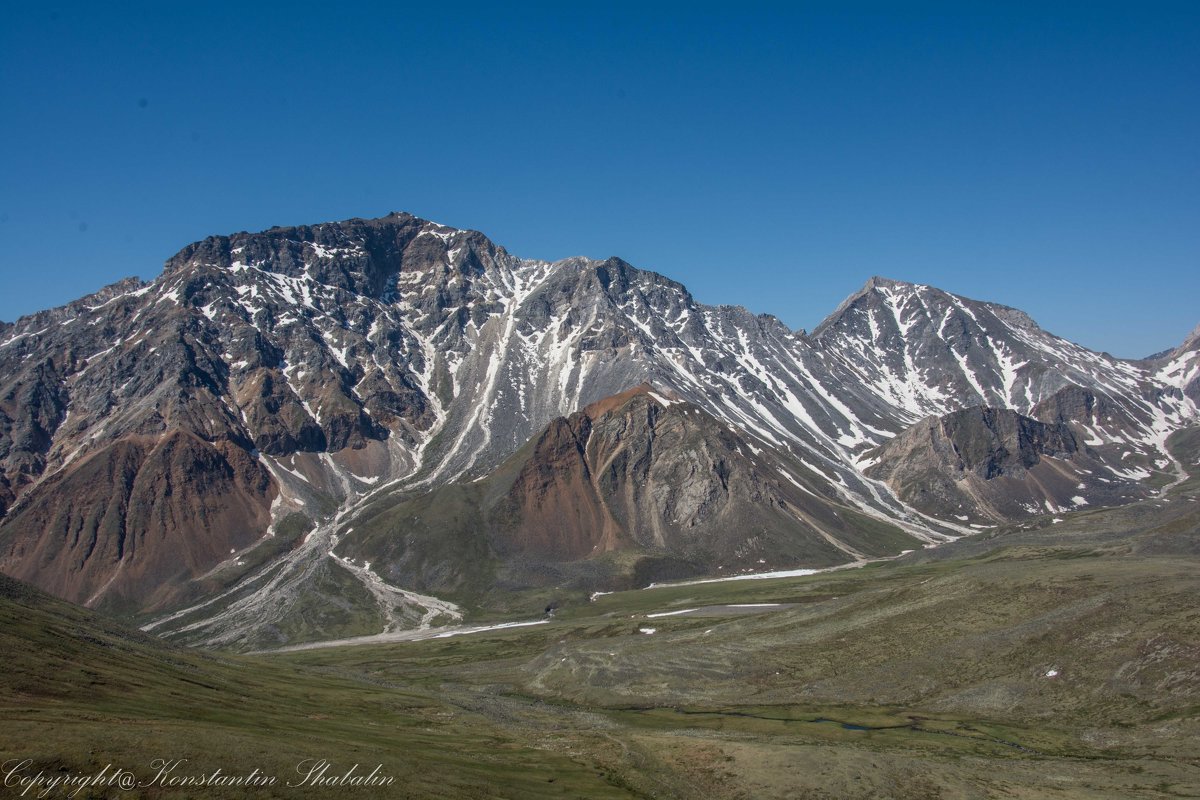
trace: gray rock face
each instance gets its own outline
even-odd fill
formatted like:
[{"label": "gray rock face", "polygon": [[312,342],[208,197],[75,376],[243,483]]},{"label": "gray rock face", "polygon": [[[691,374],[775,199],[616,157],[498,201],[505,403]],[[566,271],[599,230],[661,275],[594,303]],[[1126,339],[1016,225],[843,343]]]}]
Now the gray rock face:
[{"label": "gray rock face", "polygon": [[1111,505],[1146,497],[1151,493],[1137,482],[1117,476],[1104,462],[1100,454],[1083,444],[1065,421],[1047,423],[1004,409],[973,407],[939,417],[927,418],[876,450],[877,463],[866,471],[872,476],[885,481],[903,500],[933,516],[954,517],[973,524],[999,522],[1093,506]]},{"label": "gray rock face", "polygon": [[974,407],[947,415],[937,421],[945,442],[953,442],[958,470],[972,472],[985,480],[1003,475],[1020,474],[1038,464],[1042,457],[1071,458],[1080,448],[1069,428],[1064,423],[1046,424],[1008,410],[983,407]]},{"label": "gray rock face", "polygon": [[[477,232],[458,230],[399,213],[388,217],[211,237],[181,250],[149,285],[131,280],[0,329],[0,567],[46,586],[58,585],[51,566],[29,566],[30,550],[14,543],[53,535],[22,509],[53,507],[65,477],[124,441],[154,442],[181,430],[222,453],[235,447],[270,473],[269,488],[246,503],[271,500],[270,522],[249,532],[261,538],[291,514],[304,514],[320,527],[336,509],[346,527],[368,494],[416,494],[487,475],[556,419],[648,380],[739,432],[748,445],[794,460],[826,482],[838,501],[932,542],[969,531],[951,515],[929,520],[864,470],[879,458],[877,448],[916,422],[982,404],[1052,421],[1088,411],[1060,392],[1078,386],[1104,413],[1065,422],[1115,479],[1176,469],[1162,448],[1166,436],[1196,418],[1197,350],[1186,346],[1156,361],[1124,362],[1056,338],[1013,309],[961,298],[932,288],[875,278],[809,335],[738,307],[699,305],[681,284],[618,260],[573,258],[553,263],[518,259]],[[109,589],[87,598],[96,604],[136,595],[119,574]],[[172,580],[191,582],[221,566],[201,559]],[[110,534],[86,520],[80,534],[91,537],[137,535],[119,526]]]},{"label": "gray rock face", "polygon": [[1113,415],[1121,415],[1121,409],[1104,395],[1098,395],[1081,387],[1070,385],[1065,387],[1032,408],[1032,416],[1047,422],[1065,424],[1069,423],[1098,424],[1102,422],[1113,422]]}]

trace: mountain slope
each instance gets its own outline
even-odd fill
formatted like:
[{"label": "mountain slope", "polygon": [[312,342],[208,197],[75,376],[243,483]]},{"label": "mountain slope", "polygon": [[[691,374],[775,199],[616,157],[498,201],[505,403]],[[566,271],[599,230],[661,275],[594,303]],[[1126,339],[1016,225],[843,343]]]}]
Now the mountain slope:
[{"label": "mountain slope", "polygon": [[1027,415],[1039,404],[1067,386],[1080,386],[1122,409],[1125,419],[1111,434],[1140,452],[1164,452],[1162,437],[1196,416],[1195,404],[1177,387],[1164,382],[1152,368],[1093,352],[1045,332],[1024,313],[1008,307],[965,299],[930,287],[875,278],[818,327],[812,337],[835,365],[910,424],[929,415],[939,416],[958,409],[980,405],[1011,409]]},{"label": "mountain slope", "polygon": [[[468,610],[508,606],[558,590],[570,596],[704,574],[733,574],[805,564],[820,567],[890,555],[922,546],[923,541],[847,506],[825,479],[785,456],[753,446],[742,435],[695,406],[642,385],[555,420],[498,468],[478,478],[457,480],[430,491],[380,496],[328,530],[329,565],[376,587],[385,630],[429,624],[438,619],[456,619]],[[207,616],[185,613],[154,624],[155,632],[190,642],[248,647],[276,647],[323,636],[348,636],[358,631],[328,623],[321,631],[307,630],[295,620],[311,613],[302,599],[321,585],[312,560],[301,559],[282,567],[270,582],[245,582],[222,607],[196,608]]]},{"label": "mountain slope", "polygon": [[[604,779],[602,752],[563,754],[538,737],[469,708],[469,703],[409,683],[298,667],[273,659],[218,657],[169,645],[98,614],[51,597],[0,574],[0,647],[6,658],[0,677],[0,748],[7,763],[5,797],[34,796],[127,797],[178,796],[231,800],[300,794],[316,798],[342,795],[347,785],[285,786],[302,780],[296,767],[322,758],[330,762],[329,780],[338,780],[355,764],[354,777],[365,778],[377,764],[389,783],[351,783],[354,796],[363,798],[562,797],[628,798],[637,796]],[[136,777],[139,786],[102,782],[89,787],[77,781],[102,773],[111,778],[118,769]],[[182,760],[160,777],[155,760]],[[274,777],[273,785],[244,781],[250,775]],[[215,775],[225,780],[186,784]],[[77,782],[46,784],[46,778]]]},{"label": "mountain slope", "polygon": [[177,599],[181,580],[198,574],[257,540],[270,523],[273,489],[268,471],[244,450],[227,442],[208,443],[188,432],[177,429],[161,437],[127,437],[81,461],[73,470],[52,475],[35,498],[10,514],[3,523],[9,549],[10,575],[35,582],[64,598],[81,604],[104,594],[112,607],[128,609],[156,608]]},{"label": "mountain slope", "polygon": [[[553,421],[531,443],[489,475],[466,484],[453,484],[420,500],[402,504],[375,519],[364,513],[339,550],[394,569],[385,578],[437,592],[451,587],[433,585],[426,572],[407,571],[414,539],[409,528],[424,528],[433,536],[443,536],[448,524],[416,510],[448,508],[445,494],[471,490],[480,516],[463,520],[486,534],[489,551],[503,566],[502,583],[562,581],[581,574],[595,583],[606,572],[632,568],[635,586],[670,574],[679,576],[724,570],[728,573],[806,563],[824,566],[919,546],[919,542],[896,528],[875,522],[842,504],[828,482],[794,461],[752,446],[744,437],[692,404],[669,398],[644,385]],[[439,563],[436,573],[450,568]]]},{"label": "mountain slope", "polygon": [[1200,402],[1200,326],[1196,327],[1179,347],[1168,353],[1162,358],[1150,363],[1158,367],[1155,377],[1164,384],[1179,389],[1194,402]]}]

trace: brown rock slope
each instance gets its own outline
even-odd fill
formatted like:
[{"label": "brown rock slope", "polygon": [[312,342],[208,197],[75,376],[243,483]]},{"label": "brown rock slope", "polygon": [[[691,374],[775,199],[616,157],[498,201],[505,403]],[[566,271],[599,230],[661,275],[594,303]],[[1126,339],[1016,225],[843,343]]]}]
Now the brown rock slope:
[{"label": "brown rock slope", "polygon": [[[916,547],[918,542],[900,530],[844,506],[824,479],[786,456],[757,447],[703,411],[643,385],[556,420],[497,470],[473,481],[461,481],[390,507],[373,509],[358,517],[339,549],[341,555],[367,561],[389,582],[451,596],[485,584],[520,588],[576,580],[601,588],[642,583],[665,578],[799,566],[823,567]],[[473,571],[445,553],[462,552],[464,541],[473,541]]]},{"label": "brown rock slope", "polygon": [[58,596],[74,602],[132,612],[163,607],[175,599],[184,584],[259,538],[270,523],[270,508],[275,489],[265,469],[242,448],[228,441],[207,442],[190,433],[178,429],[160,437],[127,437],[50,477],[27,503],[19,504],[0,524],[0,571],[34,584]]}]

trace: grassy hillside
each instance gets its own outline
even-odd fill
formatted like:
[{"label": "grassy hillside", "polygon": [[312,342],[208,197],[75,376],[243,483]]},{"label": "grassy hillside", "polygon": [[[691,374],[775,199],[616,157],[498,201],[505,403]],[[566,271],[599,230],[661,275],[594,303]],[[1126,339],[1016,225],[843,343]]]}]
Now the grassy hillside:
[{"label": "grassy hillside", "polygon": [[[5,655],[0,687],[0,761],[31,759],[27,774],[93,774],[109,763],[150,779],[152,759],[190,759],[180,774],[208,774],[218,768],[228,775],[246,775],[255,769],[297,783],[296,766],[307,759],[328,759],[340,775],[357,763],[365,774],[377,764],[396,781],[391,787],[315,788],[149,788],[127,792],[110,787],[84,791],[76,797],[286,797],[325,796],[441,798],[480,797],[629,797],[628,792],[586,757],[574,757],[523,742],[491,720],[429,692],[336,669],[304,669],[282,662],[217,656],[175,649],[6,578],[0,578],[0,651]],[[19,796],[19,788],[0,786],[0,796]]]}]

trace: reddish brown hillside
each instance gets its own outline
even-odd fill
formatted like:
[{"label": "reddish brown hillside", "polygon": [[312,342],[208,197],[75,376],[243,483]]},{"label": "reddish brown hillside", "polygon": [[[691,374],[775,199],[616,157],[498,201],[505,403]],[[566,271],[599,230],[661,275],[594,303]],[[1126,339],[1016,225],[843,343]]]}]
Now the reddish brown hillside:
[{"label": "reddish brown hillside", "polygon": [[186,581],[200,575],[260,537],[270,522],[270,506],[276,490],[266,470],[243,449],[227,441],[208,442],[178,429],[161,437],[130,437],[117,442],[48,479],[26,504],[16,506],[0,527],[4,549],[0,556],[0,570],[75,603],[126,609],[153,609],[170,603]]}]

